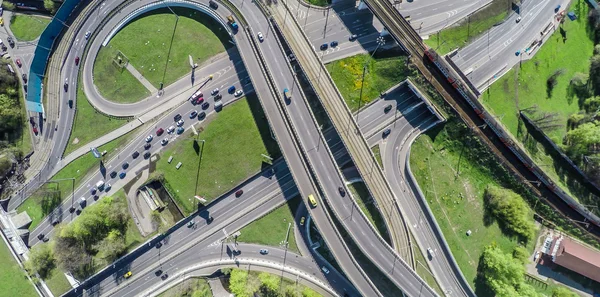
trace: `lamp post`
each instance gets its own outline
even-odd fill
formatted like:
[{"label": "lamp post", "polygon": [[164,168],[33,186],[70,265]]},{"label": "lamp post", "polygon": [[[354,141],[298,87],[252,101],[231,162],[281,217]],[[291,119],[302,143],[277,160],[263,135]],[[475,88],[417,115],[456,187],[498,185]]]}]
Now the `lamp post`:
[{"label": "lamp post", "polygon": [[360,111],[362,99],[363,90],[364,86],[364,81],[367,64],[373,57],[379,47],[385,44],[385,39],[383,36],[379,36],[376,40],[377,46],[373,52],[370,58],[365,63],[363,67],[362,77],[360,93],[359,96],[358,109],[356,117],[356,121],[358,124],[358,119]]},{"label": "lamp post", "polygon": [[166,59],[165,67],[164,68],[162,80],[161,79],[159,93],[164,92],[164,82],[168,64],[170,56],[170,54],[176,30],[178,23],[179,17],[168,5],[166,6],[176,17],[176,21],[174,27],[170,44]]}]

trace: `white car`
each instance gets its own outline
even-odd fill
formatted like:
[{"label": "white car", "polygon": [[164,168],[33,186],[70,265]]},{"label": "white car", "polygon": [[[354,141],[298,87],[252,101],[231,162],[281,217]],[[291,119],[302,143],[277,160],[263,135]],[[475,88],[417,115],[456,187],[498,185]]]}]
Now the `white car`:
[{"label": "white car", "polygon": [[321,269],[326,275],[329,274],[330,271],[324,266],[323,265]]},{"label": "white car", "polygon": [[241,90],[237,90],[234,94],[235,97],[238,97],[242,95],[243,93],[243,91]]},{"label": "white car", "polygon": [[184,122],[182,119],[180,120],[176,123],[178,127],[181,127],[184,123]]},{"label": "white car", "polygon": [[168,143],[169,139],[167,138],[163,138],[165,139],[161,140],[161,144],[164,145],[166,145]]},{"label": "white car", "polygon": [[175,127],[173,126],[171,126],[167,128],[167,133],[169,134],[173,133],[173,132],[175,129]]},{"label": "white car", "polygon": [[148,135],[150,136],[146,137],[145,141],[148,143],[149,143],[153,140],[153,136],[152,135]]},{"label": "white car", "polygon": [[263,34],[260,32],[258,32],[257,36],[260,42],[263,42],[264,40]]},{"label": "white car", "polygon": [[434,253],[432,249],[430,248],[428,248],[427,251],[428,255],[432,258],[434,257]]},{"label": "white car", "polygon": [[219,88],[215,88],[212,92],[211,90],[211,95],[213,95],[213,96],[217,94],[219,92]]},{"label": "white car", "polygon": [[91,35],[91,31],[87,31],[85,34],[85,39],[88,40]]}]

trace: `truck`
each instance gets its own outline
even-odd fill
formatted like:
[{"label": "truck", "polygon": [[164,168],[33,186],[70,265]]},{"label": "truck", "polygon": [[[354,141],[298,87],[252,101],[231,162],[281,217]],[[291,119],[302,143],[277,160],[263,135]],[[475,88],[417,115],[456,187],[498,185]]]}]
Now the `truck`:
[{"label": "truck", "polygon": [[227,17],[227,19],[230,25],[234,31],[237,31],[238,29],[238,25],[235,21],[232,15],[231,15]]}]

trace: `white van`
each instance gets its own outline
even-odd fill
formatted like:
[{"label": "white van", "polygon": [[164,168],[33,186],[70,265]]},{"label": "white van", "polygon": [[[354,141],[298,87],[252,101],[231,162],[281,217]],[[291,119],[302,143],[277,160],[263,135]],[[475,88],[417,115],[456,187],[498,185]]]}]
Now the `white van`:
[{"label": "white van", "polygon": [[104,181],[101,180],[96,183],[96,188],[101,191],[104,186]]}]

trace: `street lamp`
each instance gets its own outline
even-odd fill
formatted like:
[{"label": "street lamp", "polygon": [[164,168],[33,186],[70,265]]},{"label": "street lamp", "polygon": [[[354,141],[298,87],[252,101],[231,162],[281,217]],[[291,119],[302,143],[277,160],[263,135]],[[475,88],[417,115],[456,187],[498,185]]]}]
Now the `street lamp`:
[{"label": "street lamp", "polygon": [[166,7],[176,16],[176,20],[173,31],[171,41],[170,43],[165,65],[162,79],[160,83],[160,85],[159,94],[164,91],[164,82],[168,64],[170,56],[170,54],[176,30],[179,18],[179,16],[167,5]]},{"label": "street lamp", "polygon": [[364,81],[367,64],[373,57],[379,47],[385,44],[385,39],[383,36],[379,36],[376,40],[377,46],[373,52],[370,58],[366,60],[364,66],[363,65],[362,79],[360,92],[359,99],[359,104],[356,119],[357,124],[358,122],[358,118],[360,111],[362,99],[363,90],[364,86]]}]

